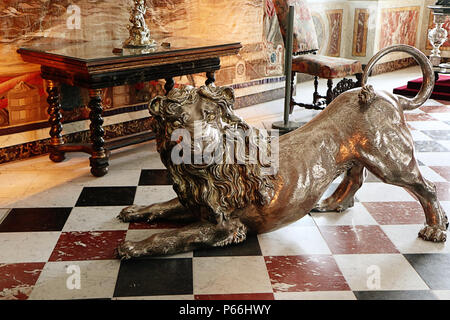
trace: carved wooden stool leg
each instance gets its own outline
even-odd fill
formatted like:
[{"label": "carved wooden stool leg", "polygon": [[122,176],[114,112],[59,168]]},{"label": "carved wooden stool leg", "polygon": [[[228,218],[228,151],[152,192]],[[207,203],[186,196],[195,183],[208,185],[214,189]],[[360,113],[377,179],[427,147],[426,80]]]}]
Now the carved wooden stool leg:
[{"label": "carved wooden stool leg", "polygon": [[88,105],[91,111],[89,117],[91,122],[90,127],[90,138],[92,145],[92,153],[90,159],[91,173],[95,176],[99,177],[104,176],[108,171],[109,162],[108,164],[109,157],[108,152],[104,147],[105,142],[103,137],[105,133],[102,127],[104,121],[102,117],[102,113],[103,109],[102,104],[102,97],[103,89],[91,89],[89,91],[90,101]]},{"label": "carved wooden stool leg", "polygon": [[328,91],[327,89],[326,99],[326,103],[327,105],[331,103],[334,97],[333,96],[333,83],[332,79],[328,79],[327,83]]},{"label": "carved wooden stool leg", "polygon": [[320,96],[318,92],[318,84],[319,84],[318,80],[318,76],[315,76],[314,79],[314,87],[313,100],[313,104],[316,104],[317,102],[320,98]]},{"label": "carved wooden stool leg", "polygon": [[51,127],[49,134],[50,134],[50,146],[49,144],[50,159],[54,162],[62,162],[65,158],[64,152],[59,151],[58,147],[64,144],[64,141],[61,134],[63,127],[61,122],[62,118],[59,92],[59,88],[57,83],[50,80],[46,80],[47,86],[47,90],[48,96],[47,101],[49,105],[48,111],[49,117],[49,123]]},{"label": "carved wooden stool leg", "polygon": [[205,85],[207,85],[207,86],[211,84],[214,84],[215,80],[216,82],[215,76],[215,72],[213,71],[211,72],[206,72],[207,80],[205,81]]},{"label": "carved wooden stool leg", "polygon": [[172,77],[170,77],[165,79],[166,81],[165,85],[164,86],[165,92],[166,90],[166,95],[168,95],[171,90],[172,90],[175,84],[175,83]]},{"label": "carved wooden stool leg", "polygon": [[363,75],[362,73],[358,73],[355,75],[357,80],[356,85],[356,87],[361,87],[362,85]]}]

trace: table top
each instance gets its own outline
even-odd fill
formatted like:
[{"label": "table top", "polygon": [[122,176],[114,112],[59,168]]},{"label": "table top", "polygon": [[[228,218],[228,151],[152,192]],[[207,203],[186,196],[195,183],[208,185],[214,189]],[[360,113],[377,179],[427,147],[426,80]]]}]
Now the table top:
[{"label": "table top", "polygon": [[[122,52],[114,53],[113,49],[118,48],[122,48],[123,41],[119,40],[103,41],[96,42],[88,41],[78,41],[61,39],[38,43],[25,47],[19,48],[17,52],[21,55],[24,61],[67,70],[69,69],[90,71],[88,69],[101,69],[106,68],[110,65],[117,65],[123,63],[128,66],[139,65],[144,65],[148,66],[182,62],[187,61],[205,59],[237,54],[242,47],[239,42],[231,43],[223,43],[203,39],[179,37],[173,37],[158,41],[156,46],[152,48],[135,49],[123,48]],[[163,46],[162,43],[170,43],[170,47]]]}]

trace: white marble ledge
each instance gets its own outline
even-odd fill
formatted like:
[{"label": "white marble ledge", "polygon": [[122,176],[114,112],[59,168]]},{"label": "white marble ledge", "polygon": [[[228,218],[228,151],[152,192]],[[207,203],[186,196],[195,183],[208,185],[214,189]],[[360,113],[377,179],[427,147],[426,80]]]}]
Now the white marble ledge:
[{"label": "white marble ledge", "polygon": [[[49,128],[43,128],[34,130],[23,132],[7,135],[0,136],[0,147],[7,147],[26,143],[45,139],[49,137]],[[148,110],[139,110],[141,111],[130,112],[104,117],[104,126],[145,118],[150,116]],[[63,135],[82,131],[89,130],[90,120],[83,120],[74,122],[63,125]]]}]

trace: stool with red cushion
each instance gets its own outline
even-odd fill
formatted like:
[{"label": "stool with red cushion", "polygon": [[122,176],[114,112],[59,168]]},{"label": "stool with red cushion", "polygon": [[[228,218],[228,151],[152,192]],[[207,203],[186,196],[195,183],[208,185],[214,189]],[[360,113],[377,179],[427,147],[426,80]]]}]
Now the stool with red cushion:
[{"label": "stool with red cushion", "polygon": [[[292,76],[290,104],[290,112],[291,114],[295,105],[309,109],[324,109],[323,105],[327,105],[333,101],[333,99],[343,92],[356,87],[361,86],[362,74],[363,73],[362,64],[357,60],[326,56],[315,54],[318,50],[318,43],[315,28],[309,8],[304,0],[267,0],[273,2],[276,10],[281,32],[286,45],[287,37],[293,36],[292,68],[291,70],[293,74],[300,73],[308,74],[314,76],[314,84],[315,90],[312,104],[297,103],[292,96],[295,76]],[[293,35],[288,34],[289,30],[288,25],[288,15],[289,6],[295,7]],[[318,93],[318,78],[327,79],[327,92],[324,97]],[[333,79],[339,79],[342,78],[337,84],[333,89]],[[350,76],[356,76],[356,81],[345,78]]]}]

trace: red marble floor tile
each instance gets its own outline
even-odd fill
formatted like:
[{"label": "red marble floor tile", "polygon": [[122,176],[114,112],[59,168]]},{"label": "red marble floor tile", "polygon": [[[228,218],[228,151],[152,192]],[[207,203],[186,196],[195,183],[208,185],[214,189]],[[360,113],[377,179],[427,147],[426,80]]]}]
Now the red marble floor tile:
[{"label": "red marble floor tile", "polygon": [[438,120],[434,118],[428,114],[424,113],[413,114],[411,113],[404,113],[406,121],[436,121]]},{"label": "red marble floor tile", "polygon": [[117,246],[125,240],[126,231],[94,231],[90,232],[63,232],[60,237],[53,251],[49,261],[68,261],[91,260],[100,260],[113,259],[117,258],[116,251]]},{"label": "red marble floor tile", "polygon": [[450,166],[430,166],[430,168],[448,181],[450,182]]},{"label": "red marble floor tile", "polygon": [[265,260],[271,282],[274,292],[292,292],[315,291],[345,291],[350,289],[345,279],[335,261],[331,255],[302,255],[298,256],[266,256]]},{"label": "red marble floor tile", "polygon": [[450,112],[450,107],[445,105],[444,106],[440,105],[441,106],[424,106],[420,107],[420,111],[421,110],[428,113],[435,113]]},{"label": "red marble floor tile", "polygon": [[29,296],[45,264],[46,263],[18,263],[16,264],[0,264],[0,300],[26,300]]},{"label": "red marble floor tile", "polygon": [[129,224],[129,230],[156,229],[175,229],[183,227],[187,225],[186,223],[181,223],[165,221],[159,222],[160,221],[156,222],[149,223],[143,222],[134,222]]},{"label": "red marble floor tile", "polygon": [[450,183],[444,182],[434,182],[434,183],[436,187],[438,199],[441,201],[450,201]]},{"label": "red marble floor tile", "polygon": [[410,202],[362,202],[363,205],[377,222],[382,225],[411,224],[421,224],[425,222],[425,217],[424,212],[419,202],[412,201]]},{"label": "red marble floor tile", "polygon": [[388,253],[398,253],[398,251],[394,245],[379,226],[366,226],[359,225],[355,226],[321,226],[319,227],[323,237],[327,243],[330,249],[333,254],[365,254]]},{"label": "red marble floor tile", "polygon": [[199,295],[195,295],[195,300],[274,300],[274,296],[273,293],[250,293],[246,294],[219,294]]},{"label": "red marble floor tile", "polygon": [[449,105],[450,105],[450,101],[446,100],[435,100],[438,102],[442,104]]}]

